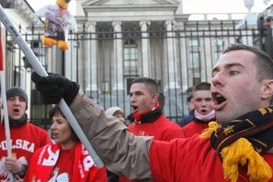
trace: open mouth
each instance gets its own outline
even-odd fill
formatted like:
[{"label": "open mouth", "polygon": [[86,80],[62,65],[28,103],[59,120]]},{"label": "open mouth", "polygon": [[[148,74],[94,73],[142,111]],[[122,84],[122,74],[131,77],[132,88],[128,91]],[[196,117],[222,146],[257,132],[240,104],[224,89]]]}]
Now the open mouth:
[{"label": "open mouth", "polygon": [[201,113],[204,114],[208,113],[207,112],[207,110],[205,109],[201,109]]},{"label": "open mouth", "polygon": [[20,109],[17,108],[13,109],[13,112],[19,112],[19,110]]},{"label": "open mouth", "polygon": [[131,106],[133,110],[133,112],[136,112],[138,108],[138,107],[133,105]]},{"label": "open mouth", "polygon": [[52,139],[56,139],[58,136],[58,134],[56,133],[51,133],[51,137]]},{"label": "open mouth", "polygon": [[215,110],[219,110],[223,108],[226,102],[226,98],[222,95],[216,92],[213,92],[212,95],[214,108]]},{"label": "open mouth", "polygon": [[17,108],[16,108],[14,109],[13,110],[14,113],[19,113],[21,111]]}]

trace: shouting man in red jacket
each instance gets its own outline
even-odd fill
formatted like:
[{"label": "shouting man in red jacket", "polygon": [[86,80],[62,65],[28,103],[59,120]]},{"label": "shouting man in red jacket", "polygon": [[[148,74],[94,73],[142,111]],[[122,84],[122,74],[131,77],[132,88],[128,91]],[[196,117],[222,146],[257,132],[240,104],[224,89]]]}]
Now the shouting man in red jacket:
[{"label": "shouting man in red jacket", "polygon": [[[136,135],[145,136],[153,136],[157,140],[165,141],[169,141],[175,138],[183,138],[184,136],[182,132],[181,127],[167,118],[165,116],[162,112],[162,105],[161,107],[158,100],[159,96],[159,90],[157,82],[153,79],[144,77],[139,77],[141,78],[137,78],[131,82],[130,93],[130,100],[131,106],[133,110],[132,114],[127,117],[133,123],[128,126],[128,131],[129,131]],[[119,181],[123,182],[130,181],[123,177],[120,177]]]},{"label": "shouting man in red jacket", "polygon": [[273,160],[273,108],[270,104],[273,96],[273,62],[270,56],[255,48],[239,44],[227,48],[212,70],[212,83],[211,88],[213,104],[216,114],[217,122],[210,123],[208,130],[200,135],[195,135],[191,137],[175,139],[169,142],[156,140],[152,137],[144,136],[135,136],[129,133],[124,125],[113,118],[106,118],[103,109],[73,86],[73,82],[63,77],[57,76],[40,77],[35,73],[32,78],[46,102],[58,103],[62,96],[68,104],[99,155],[105,163],[106,167],[115,173],[126,176],[131,179],[144,181],[167,182],[181,182],[185,181],[198,182],[245,181],[260,182],[269,181],[273,182],[272,174]]}]

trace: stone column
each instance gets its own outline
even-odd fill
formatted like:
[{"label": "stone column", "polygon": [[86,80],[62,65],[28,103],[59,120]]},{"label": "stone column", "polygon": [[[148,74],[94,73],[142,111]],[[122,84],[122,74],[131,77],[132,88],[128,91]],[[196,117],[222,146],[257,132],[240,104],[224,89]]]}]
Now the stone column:
[{"label": "stone column", "polygon": [[[88,30],[91,34],[91,39],[88,43],[88,47],[87,45],[89,51],[88,52],[89,56],[88,57],[89,64],[91,69],[88,69],[87,73],[90,80],[90,76],[91,78],[91,87],[90,87],[92,91],[98,89],[97,80],[98,75],[97,74],[97,41],[96,26],[96,22],[91,22],[89,25]],[[89,83],[90,85],[90,82]]]},{"label": "stone column", "polygon": [[121,23],[120,21],[111,22],[114,29],[114,44],[113,51],[114,49],[113,65],[113,72],[112,79],[113,91],[122,90],[124,90],[123,79],[123,53],[122,36],[121,27]]},{"label": "stone column", "polygon": [[140,21],[140,23],[139,23],[141,27],[142,37],[141,41],[142,43],[142,64],[143,62],[142,69],[142,75],[146,77],[148,77],[150,76],[150,72],[151,66],[149,65],[150,59],[150,48],[149,33],[147,32],[148,30],[148,25],[150,25],[150,22],[146,21]]},{"label": "stone column", "polygon": [[182,83],[181,88],[182,86],[182,91],[184,92],[189,88],[188,81],[189,77],[188,68],[187,51],[187,48],[188,44],[186,42],[185,36],[186,38],[185,32],[179,32],[180,34],[180,41],[179,41],[180,43],[179,48],[180,46],[181,58],[180,56],[181,62],[181,69],[179,73],[182,75]]},{"label": "stone column", "polygon": [[97,95],[99,90],[97,80],[98,76],[97,69],[98,71],[97,60],[97,41],[96,26],[96,22],[89,22],[87,25],[88,33],[86,51],[86,57],[87,63],[85,79],[86,77],[86,91],[88,94],[88,95],[93,97],[94,99]]},{"label": "stone column", "polygon": [[167,31],[166,46],[167,62],[166,60],[167,66],[166,64],[167,68],[168,79],[166,83],[165,89],[179,89],[180,87],[178,84],[178,79],[177,66],[178,68],[176,61],[176,48],[175,37],[175,33],[172,27],[173,25],[173,21],[171,20],[165,22],[166,29]]}]

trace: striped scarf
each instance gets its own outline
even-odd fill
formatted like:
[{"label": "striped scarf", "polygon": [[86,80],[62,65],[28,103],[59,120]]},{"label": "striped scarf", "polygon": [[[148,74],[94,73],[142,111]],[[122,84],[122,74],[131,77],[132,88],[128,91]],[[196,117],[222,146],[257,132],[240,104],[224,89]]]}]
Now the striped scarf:
[{"label": "striped scarf", "polygon": [[222,159],[223,163],[224,174],[225,178],[234,182],[238,179],[239,172],[238,168],[241,166],[247,165],[249,181],[253,182],[260,181],[269,181],[272,177],[272,170],[268,163],[266,162],[260,154],[272,148],[273,144],[273,107],[269,107],[247,113],[239,118],[230,122],[220,125],[215,122],[210,122],[208,127],[199,137],[204,138],[210,137],[211,146],[216,150],[218,155]]}]

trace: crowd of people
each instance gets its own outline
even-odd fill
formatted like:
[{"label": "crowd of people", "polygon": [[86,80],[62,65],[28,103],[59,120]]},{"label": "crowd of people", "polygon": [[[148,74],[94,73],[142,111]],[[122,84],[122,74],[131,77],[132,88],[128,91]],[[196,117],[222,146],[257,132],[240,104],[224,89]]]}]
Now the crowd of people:
[{"label": "crowd of people", "polygon": [[[273,181],[272,171],[273,163],[273,109],[271,104],[273,99],[273,60],[269,55],[253,47],[240,44],[235,44],[227,48],[212,69],[212,77],[211,82],[201,82],[195,85],[188,97],[189,109],[189,115],[176,123],[168,119],[163,113],[164,97],[159,91],[157,82],[153,78],[139,77],[132,81],[129,93],[131,112],[127,118],[122,108],[115,106],[105,110],[82,92],[78,84],[60,75],[50,75],[44,78],[33,72],[32,79],[46,104],[56,104],[63,98],[67,103],[90,142],[105,165],[103,168],[97,168],[92,158],[86,150],[69,124],[59,107],[55,105],[48,114],[51,121],[50,135],[44,130],[30,123],[27,119],[28,98],[25,92],[17,86],[6,91],[13,157],[8,157],[4,132],[4,126],[0,124],[0,146],[0,180],[8,180],[11,174],[18,181],[101,181],[118,182],[141,181],[170,182],[195,181],[222,181],[241,182],[245,181],[260,182]],[[130,124],[125,124],[127,119]]]}]

